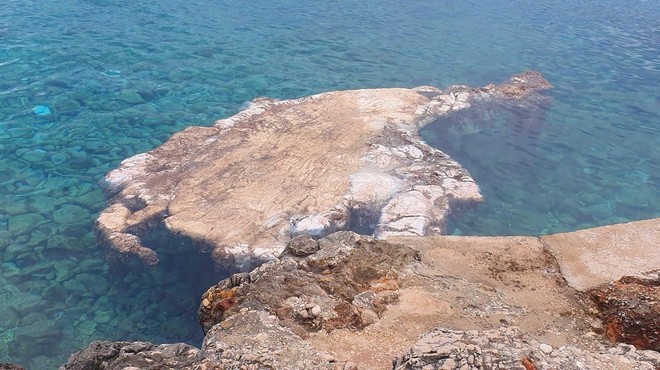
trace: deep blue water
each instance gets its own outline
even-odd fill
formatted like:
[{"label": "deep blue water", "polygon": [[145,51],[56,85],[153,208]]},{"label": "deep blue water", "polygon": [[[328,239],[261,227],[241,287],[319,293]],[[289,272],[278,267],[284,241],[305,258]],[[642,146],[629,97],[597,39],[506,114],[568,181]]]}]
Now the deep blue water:
[{"label": "deep blue water", "polygon": [[158,249],[165,254],[159,268],[111,270],[94,242],[93,221],[106,202],[97,181],[125,157],[154,148],[186,125],[207,125],[236,112],[244,102],[259,96],[291,98],[334,89],[427,85],[444,86],[456,83],[479,85],[501,81],[524,69],[540,70],[555,86],[552,104],[541,112],[497,111],[458,114],[428,127],[421,133],[433,144],[459,160],[475,177],[487,198],[483,205],[452,221],[449,232],[467,234],[541,234],[660,216],[660,2],[654,0],[548,1],[497,0],[452,2],[424,0],[354,0],[325,2],[281,1],[164,0],[139,2],[123,0],[4,0],[0,5],[0,361],[16,362],[33,369],[51,369],[65,361],[67,355],[96,339],[199,343],[201,335],[196,322],[197,299],[201,291],[228,273],[209,268],[206,276],[197,275],[209,258],[192,252],[185,241],[168,241]]}]

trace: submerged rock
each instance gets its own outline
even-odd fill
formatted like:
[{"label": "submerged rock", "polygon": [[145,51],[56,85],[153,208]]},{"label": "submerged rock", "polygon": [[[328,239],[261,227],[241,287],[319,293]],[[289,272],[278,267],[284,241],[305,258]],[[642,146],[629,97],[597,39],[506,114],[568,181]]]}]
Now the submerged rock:
[{"label": "submerged rock", "polygon": [[105,177],[105,186],[114,197],[96,221],[99,240],[114,257],[136,256],[151,265],[158,262],[156,251],[142,244],[141,237],[161,223],[172,233],[190,237],[202,250],[210,250],[216,262],[248,267],[254,262],[272,259],[279,255],[290,238],[301,233],[320,237],[338,230],[374,227],[374,235],[379,238],[441,234],[447,217],[451,211],[482,201],[482,195],[469,173],[450,157],[424,143],[417,133],[420,127],[449,113],[479,104],[515,104],[532,110],[541,99],[537,91],[549,88],[550,84],[537,72],[524,72],[503,84],[474,89],[463,86],[452,86],[443,91],[432,87],[362,90],[330,92],[294,100],[280,101],[263,98],[253,101],[247,109],[210,127],[189,127],[152,151],[131,157]]},{"label": "submerged rock", "polygon": [[142,95],[138,90],[132,89],[122,89],[118,96],[118,100],[120,100],[127,103],[135,105],[136,104],[140,104],[145,103],[145,100]]},{"label": "submerged rock", "polygon": [[18,365],[7,363],[0,363],[0,370],[25,370],[24,368]]}]

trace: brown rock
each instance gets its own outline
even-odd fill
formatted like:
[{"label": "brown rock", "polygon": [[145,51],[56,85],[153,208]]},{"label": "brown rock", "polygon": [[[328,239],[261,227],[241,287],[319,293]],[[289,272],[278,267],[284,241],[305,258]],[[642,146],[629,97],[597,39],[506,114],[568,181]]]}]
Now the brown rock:
[{"label": "brown rock", "polygon": [[537,368],[529,357],[525,356],[521,361],[522,364],[525,368],[525,370],[537,370]]},{"label": "brown rock", "polygon": [[[236,304],[219,315],[200,304],[200,316],[207,333],[213,333],[213,328],[221,328],[224,338],[233,337],[237,331],[235,317],[248,312],[264,312],[273,316],[277,325],[293,333],[321,353],[330,353],[338,361],[352,362],[364,369],[382,369],[387,367],[392,357],[403,352],[422,334],[434,328],[441,323],[460,328],[498,328],[503,321],[517,326],[556,347],[567,344],[569,336],[576,336],[588,325],[579,318],[584,311],[573,290],[566,286],[553,259],[549,258],[538,238],[526,237],[410,237],[381,241],[347,232],[340,232],[319,240],[320,250],[305,257],[283,256],[280,260],[267,263],[249,273],[238,274],[210,289],[202,300],[235,288]],[[315,306],[321,309],[317,316],[310,312]],[[519,367],[522,356],[514,357]]]},{"label": "brown rock", "polygon": [[202,301],[198,314],[201,325],[205,332],[214,324],[221,321],[225,317],[225,312],[231,308],[236,302],[235,298],[237,290],[236,286],[232,285],[232,280],[229,279],[220,283],[203,294]]},{"label": "brown rock", "polygon": [[[198,310],[202,326],[206,332],[214,325],[244,308],[263,308],[268,312],[277,316],[285,326],[301,336],[321,330],[328,332],[344,328],[359,330],[373,322],[373,318],[363,313],[365,309],[363,301],[364,293],[370,291],[373,295],[368,308],[377,315],[383,312],[387,304],[394,302],[403,268],[418,258],[417,253],[411,249],[370,239],[362,239],[350,232],[339,232],[321,241],[321,250],[300,260],[285,259],[280,263],[265,264],[251,273],[241,275],[241,279],[231,278],[224,280],[204,293],[202,299],[208,301],[208,306],[202,302]],[[232,305],[222,305],[230,298]]]},{"label": "brown rock", "polygon": [[635,276],[625,276],[619,280],[592,290],[588,293],[598,308],[605,327],[605,333],[609,339],[615,342],[623,342],[631,344],[640,349],[648,349],[660,351],[660,269]]},{"label": "brown rock", "polygon": [[612,225],[572,232],[549,235],[541,237],[548,250],[556,258],[562,273],[569,285],[577,290],[585,292],[600,285],[617,280],[624,276],[660,268],[660,218]]},{"label": "brown rock", "polygon": [[97,369],[114,370],[137,369],[192,369],[201,350],[182,343],[157,345],[145,342],[117,342],[95,341],[80,351],[72,355],[64,365],[59,370],[84,370]]},{"label": "brown rock", "polygon": [[8,363],[0,363],[0,370],[26,370],[21,366],[17,365]]},{"label": "brown rock", "polygon": [[[559,271],[559,267],[539,237],[463,237],[447,236],[394,238],[383,241],[342,231],[319,240],[319,250],[302,258],[287,254],[248,273],[235,274],[208,290],[200,300],[200,314],[206,333],[202,347],[196,354],[194,349],[168,345],[150,349],[141,343],[89,346],[86,356],[73,358],[104,361],[107,369],[144,368],[145,362],[186,364],[183,368],[196,370],[221,368],[330,369],[352,368],[354,363],[361,369],[391,369],[393,357],[395,369],[454,368],[464,366],[528,370],[527,358],[538,370],[571,369],[579,362],[583,368],[610,370],[660,369],[660,353],[621,343],[615,346],[592,331],[594,319],[588,316],[583,295],[568,286]],[[642,287],[629,288],[631,283],[657,289],[657,273],[622,280],[626,285],[622,292]],[[592,235],[599,240],[610,231],[625,232],[624,228],[595,228]],[[652,224],[641,222],[626,225],[640,233]],[[632,301],[658,302],[649,292],[643,300],[638,293]]]},{"label": "brown rock", "polygon": [[317,251],[320,248],[318,242],[308,235],[300,235],[295,237],[288,243],[284,253],[288,253],[294,256],[302,257],[310,255]]}]

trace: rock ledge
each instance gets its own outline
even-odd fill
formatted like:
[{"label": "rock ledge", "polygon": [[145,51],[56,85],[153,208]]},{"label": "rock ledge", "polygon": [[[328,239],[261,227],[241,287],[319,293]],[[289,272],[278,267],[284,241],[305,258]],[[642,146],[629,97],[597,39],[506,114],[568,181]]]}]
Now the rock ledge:
[{"label": "rock ledge", "polygon": [[538,72],[523,72],[502,85],[490,85],[476,89],[456,85],[443,90],[431,87],[361,90],[329,92],[294,100],[279,101],[263,98],[253,101],[247,109],[210,127],[189,127],[152,151],[129,158],[105,177],[104,186],[113,197],[108,208],[101,213],[96,224],[98,238],[111,256],[121,259],[134,256],[149,264],[158,263],[157,252],[142,243],[141,236],[161,224],[172,233],[192,239],[200,249],[210,252],[217,263],[237,265],[244,268],[279,255],[290,238],[301,233],[320,237],[339,230],[363,228],[372,230],[377,238],[442,234],[446,218],[451,211],[482,201],[479,188],[466,170],[448,156],[424,143],[417,133],[420,127],[453,111],[495,104],[511,104],[534,110],[545,98],[537,92],[552,87]]}]

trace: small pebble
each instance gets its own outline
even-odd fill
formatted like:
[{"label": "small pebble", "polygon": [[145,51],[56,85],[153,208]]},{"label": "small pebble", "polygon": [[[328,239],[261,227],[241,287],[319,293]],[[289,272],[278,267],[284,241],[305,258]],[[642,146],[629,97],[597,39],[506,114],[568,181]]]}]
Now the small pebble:
[{"label": "small pebble", "polygon": [[547,354],[551,354],[553,351],[553,347],[547,344],[543,343],[539,346],[539,348],[543,353]]}]

